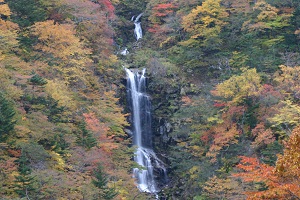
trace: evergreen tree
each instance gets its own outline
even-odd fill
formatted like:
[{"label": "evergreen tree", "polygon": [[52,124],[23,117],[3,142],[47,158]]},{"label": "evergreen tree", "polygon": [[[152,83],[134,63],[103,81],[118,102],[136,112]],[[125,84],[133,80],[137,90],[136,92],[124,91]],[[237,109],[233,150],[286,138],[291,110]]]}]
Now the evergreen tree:
[{"label": "evergreen tree", "polygon": [[31,192],[33,192],[36,190],[34,186],[34,177],[29,174],[31,174],[31,170],[29,166],[29,161],[25,154],[23,152],[20,157],[16,162],[17,162],[19,166],[18,167],[19,175],[15,176],[15,192],[21,197],[25,197],[28,199]]},{"label": "evergreen tree", "polygon": [[92,181],[93,185],[100,189],[100,191],[95,197],[95,199],[102,199],[109,200],[114,198],[118,194],[115,188],[110,188],[107,186],[108,180],[108,176],[103,170],[103,168],[101,164],[98,164],[97,169],[94,170],[93,174],[94,178]]},{"label": "evergreen tree", "polygon": [[8,135],[14,128],[16,121],[13,120],[13,118],[15,114],[13,107],[5,97],[3,93],[0,92],[0,141],[5,141]]},{"label": "evergreen tree", "polygon": [[93,136],[91,132],[86,129],[86,124],[84,123],[80,123],[78,126],[78,127],[80,131],[80,132],[77,136],[77,141],[76,139],[77,144],[86,148],[89,149],[95,146],[96,146],[97,142],[95,138]]},{"label": "evergreen tree", "polygon": [[40,76],[41,75],[35,74],[28,80],[33,84],[35,85],[39,85],[41,86],[47,84],[47,80]]},{"label": "evergreen tree", "polygon": [[39,21],[44,21],[47,17],[47,11],[45,6],[43,5],[41,0],[7,0],[9,6],[13,12],[12,18],[14,22],[18,23],[21,27],[26,27],[31,25]]}]

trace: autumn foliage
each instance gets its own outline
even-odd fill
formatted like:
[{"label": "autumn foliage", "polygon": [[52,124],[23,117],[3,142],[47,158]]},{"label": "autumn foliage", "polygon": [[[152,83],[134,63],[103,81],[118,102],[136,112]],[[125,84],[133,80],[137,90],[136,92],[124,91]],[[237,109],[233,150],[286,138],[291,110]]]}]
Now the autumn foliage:
[{"label": "autumn foliage", "polygon": [[115,12],[115,7],[113,5],[110,0],[101,0],[97,1],[101,4],[103,4],[105,7],[106,12],[107,10],[108,16],[108,17],[112,19],[114,16],[115,18],[114,10]]},{"label": "autumn foliage", "polygon": [[154,11],[153,15],[159,17],[164,17],[173,12],[175,12],[172,10],[178,7],[171,3],[167,3],[165,4],[158,4],[153,7],[153,11]]},{"label": "autumn foliage", "polygon": [[[168,179],[160,181],[159,185],[169,185],[159,192],[160,198],[173,199],[289,199],[299,199],[300,93],[300,55],[299,51],[300,21],[300,6],[298,1],[284,0],[135,0],[0,0],[0,196],[4,199],[96,199],[100,189],[92,183],[93,173],[100,162],[107,179],[107,188],[115,188],[119,194],[114,198],[124,200],[152,198],[148,194],[139,192],[132,176],[132,168],[136,167],[132,159],[134,152],[131,135],[126,133],[129,126],[127,113],[123,65],[133,68],[146,68],[153,111],[153,142],[160,158],[167,164]],[[143,12],[140,22],[145,36],[136,43],[133,32],[134,24],[129,18]],[[124,56],[117,53],[126,46],[130,53]],[[163,177],[163,173],[155,170],[155,177]]]},{"label": "autumn foliage", "polygon": [[270,166],[266,164],[260,163],[257,158],[253,158],[241,156],[241,160],[237,167],[238,168],[244,171],[244,172],[236,174],[233,176],[241,177],[244,181],[249,182],[254,182],[258,183],[261,182],[267,185],[265,190],[259,191],[248,191],[246,194],[248,195],[248,199],[292,199],[300,197],[300,181],[299,166],[300,157],[299,153],[300,141],[299,127],[294,130],[292,134],[288,140],[285,146],[284,155],[278,155],[278,159],[275,167]]},{"label": "autumn foliage", "polygon": [[[125,114],[117,99],[119,79],[120,73],[115,71],[115,65],[118,61],[112,50],[114,32],[110,23],[116,20],[114,4],[108,0],[91,1],[87,0],[45,1],[28,1],[29,6],[24,5],[24,0],[9,1],[0,0],[0,78],[1,82],[0,86],[2,102],[0,112],[0,121],[6,124],[0,128],[0,196],[5,199],[19,198],[36,199],[94,199],[100,189],[92,185],[92,172],[100,161],[107,176],[107,189],[115,185],[120,193],[117,198],[130,198],[138,192],[129,172],[132,164],[130,158],[133,153],[128,147],[128,138],[123,129],[128,125]],[[114,161],[122,157],[123,165],[118,164]]]},{"label": "autumn foliage", "polygon": [[183,17],[182,26],[186,32],[190,34],[188,40],[182,42],[183,45],[192,46],[200,43],[200,44],[205,46],[211,40],[215,40],[216,44],[221,42],[219,37],[222,27],[227,23],[223,20],[229,15],[224,9],[224,8],[220,6],[220,0],[207,0],[202,3],[202,5],[195,8],[187,15]]}]

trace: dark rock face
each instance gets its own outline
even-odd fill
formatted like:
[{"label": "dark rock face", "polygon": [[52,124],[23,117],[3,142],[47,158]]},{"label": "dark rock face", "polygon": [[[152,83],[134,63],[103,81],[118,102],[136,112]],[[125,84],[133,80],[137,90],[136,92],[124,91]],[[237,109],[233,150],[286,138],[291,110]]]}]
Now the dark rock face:
[{"label": "dark rock face", "polygon": [[168,182],[167,171],[165,165],[166,165],[160,158],[164,156],[158,156],[155,152],[153,148],[154,146],[153,141],[152,112],[151,99],[147,92],[147,79],[145,75],[145,68],[142,72],[138,71],[133,72],[133,71],[125,68],[127,75],[127,94],[128,106],[131,114],[130,119],[132,125],[130,130],[125,130],[130,134],[128,135],[133,135],[133,143],[137,148],[134,155],[134,159],[138,165],[142,167],[142,169],[136,168],[133,169],[133,174],[137,181],[138,187],[142,192],[147,192],[153,194],[157,194],[161,189]]},{"label": "dark rock face", "polygon": [[[155,73],[157,74],[150,73],[148,76],[148,93],[151,97],[152,109],[152,120],[153,140],[153,144],[156,153],[160,160],[162,160],[166,164],[168,175],[171,171],[171,162],[169,159],[170,152],[172,148],[169,148],[174,144],[174,140],[171,136],[173,129],[173,123],[172,118],[174,113],[179,109],[181,102],[181,96],[182,90],[181,81],[176,78],[177,77],[173,78],[173,82],[169,82],[171,77],[168,77],[162,73]],[[164,197],[168,196],[168,188],[172,186],[175,181],[170,177],[165,176],[160,170],[153,170],[156,178],[157,184],[162,190],[160,193],[160,199],[164,199]]]},{"label": "dark rock face", "polygon": [[[165,73],[156,74],[152,73],[147,67],[147,71],[145,83],[147,86],[147,94],[150,98],[151,102],[151,111],[152,115],[151,120],[152,124],[150,128],[152,131],[152,138],[147,138],[147,142],[150,139],[156,155],[164,164],[167,170],[162,170],[160,166],[152,160],[153,170],[153,175],[157,186],[161,191],[159,194],[161,200],[167,194],[164,194],[164,188],[171,184],[172,180],[167,175],[169,170],[170,162],[168,158],[170,147],[174,142],[171,136],[170,136],[173,130],[172,119],[173,114],[179,109],[180,105],[180,101],[182,89],[181,82],[178,80],[174,80],[170,84],[169,79]],[[131,112],[131,106],[127,99],[131,98],[123,96],[127,101],[126,112]],[[132,127],[125,130],[129,137],[132,137],[133,135]],[[130,116],[128,119],[131,125],[133,123],[133,119]],[[126,84],[126,79],[122,82]]]}]

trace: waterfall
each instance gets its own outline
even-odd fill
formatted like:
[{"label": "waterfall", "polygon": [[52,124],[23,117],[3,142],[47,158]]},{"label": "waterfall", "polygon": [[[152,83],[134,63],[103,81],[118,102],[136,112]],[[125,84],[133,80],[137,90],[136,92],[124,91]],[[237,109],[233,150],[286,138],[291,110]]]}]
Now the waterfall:
[{"label": "waterfall", "polygon": [[124,56],[129,54],[129,52],[127,48],[126,48],[120,52],[121,55],[125,55]]},{"label": "waterfall", "polygon": [[134,28],[134,33],[137,41],[142,38],[143,33],[142,35],[141,21],[140,23],[139,21],[140,17],[144,14],[142,13],[141,13],[136,17],[135,21],[134,19],[134,15],[131,19],[132,22],[134,20],[135,30]]},{"label": "waterfall", "polygon": [[140,73],[138,72],[134,73],[130,70],[125,68],[127,75],[127,90],[128,98],[131,109],[133,139],[133,143],[137,148],[135,154],[134,159],[140,166],[140,168],[134,168],[133,171],[134,176],[137,180],[138,187],[140,191],[151,193],[157,193],[159,190],[156,183],[154,176],[154,168],[158,168],[159,170],[163,172],[163,176],[166,176],[166,170],[162,161],[157,157],[155,153],[152,149],[152,141],[151,118],[151,105],[149,96],[146,93],[146,86],[145,69]]},{"label": "waterfall", "polygon": [[142,38],[142,31],[140,22],[134,22],[135,26],[135,31],[134,29],[135,36],[137,41]]}]

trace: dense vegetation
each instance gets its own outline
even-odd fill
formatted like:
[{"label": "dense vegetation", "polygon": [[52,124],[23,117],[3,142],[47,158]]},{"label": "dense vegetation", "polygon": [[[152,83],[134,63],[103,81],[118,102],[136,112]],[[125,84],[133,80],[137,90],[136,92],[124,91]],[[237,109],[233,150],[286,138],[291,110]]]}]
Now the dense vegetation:
[{"label": "dense vegetation", "polygon": [[[128,128],[123,66],[137,68],[147,68],[149,79],[149,92],[152,98],[154,140],[156,151],[168,165],[169,182],[159,195],[167,199],[300,199],[300,192],[300,9],[299,0],[170,0],[166,1],[148,0],[0,0],[0,195],[2,199],[152,199],[152,196],[138,192],[131,174],[135,164],[131,158],[135,149],[131,145],[131,136],[123,132]],[[144,37],[136,42],[133,32],[134,26],[130,19],[142,12]],[[125,56],[119,54],[126,46],[130,53]]]}]

